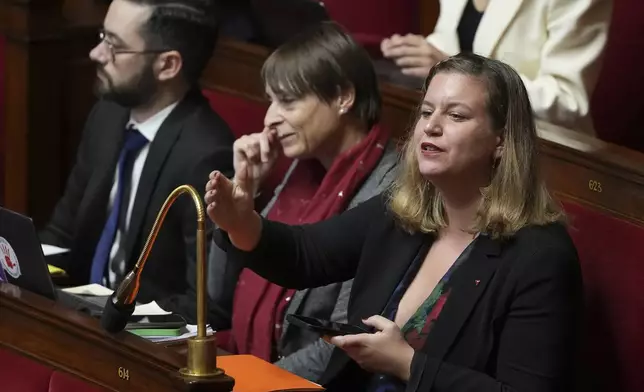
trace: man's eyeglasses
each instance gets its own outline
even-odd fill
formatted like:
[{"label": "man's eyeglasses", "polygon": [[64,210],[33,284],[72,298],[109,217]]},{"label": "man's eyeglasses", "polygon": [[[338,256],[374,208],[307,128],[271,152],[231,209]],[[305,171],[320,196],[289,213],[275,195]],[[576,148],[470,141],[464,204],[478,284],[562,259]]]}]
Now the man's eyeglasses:
[{"label": "man's eyeglasses", "polygon": [[109,50],[111,63],[115,61],[116,55],[121,54],[157,54],[167,52],[171,49],[157,49],[137,50],[121,49],[115,48],[113,43],[109,42],[107,35],[104,30],[100,30],[98,34],[99,41],[105,44]]}]

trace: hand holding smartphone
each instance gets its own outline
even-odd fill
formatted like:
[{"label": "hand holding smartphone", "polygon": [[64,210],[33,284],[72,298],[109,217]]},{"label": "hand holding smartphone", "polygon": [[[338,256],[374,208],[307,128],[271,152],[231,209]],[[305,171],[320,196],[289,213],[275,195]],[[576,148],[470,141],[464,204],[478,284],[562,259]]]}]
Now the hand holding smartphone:
[{"label": "hand holding smartphone", "polygon": [[317,332],[322,336],[327,336],[331,337],[335,336],[357,334],[366,333],[370,333],[370,331],[362,327],[354,325],[329,321],[315,318],[292,314],[287,314],[286,319],[290,324],[313,331]]}]

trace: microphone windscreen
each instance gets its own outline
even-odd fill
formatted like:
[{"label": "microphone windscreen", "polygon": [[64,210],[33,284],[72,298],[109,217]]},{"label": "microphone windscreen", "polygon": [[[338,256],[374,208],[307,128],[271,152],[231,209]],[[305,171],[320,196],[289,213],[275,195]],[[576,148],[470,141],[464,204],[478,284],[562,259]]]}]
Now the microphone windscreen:
[{"label": "microphone windscreen", "polygon": [[115,304],[115,292],[107,299],[101,318],[101,324],[102,328],[111,333],[116,333],[122,331],[125,327],[130,317],[133,313],[135,308],[135,303],[128,305],[119,305]]}]

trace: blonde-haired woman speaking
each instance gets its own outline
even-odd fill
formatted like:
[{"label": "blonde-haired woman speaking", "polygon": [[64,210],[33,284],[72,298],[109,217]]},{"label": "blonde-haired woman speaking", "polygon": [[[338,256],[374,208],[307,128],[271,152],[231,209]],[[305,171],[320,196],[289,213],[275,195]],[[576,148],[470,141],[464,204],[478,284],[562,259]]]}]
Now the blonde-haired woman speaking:
[{"label": "blonde-haired woman speaking", "polygon": [[215,172],[207,185],[206,203],[209,216],[222,229],[218,243],[228,249],[229,257],[282,286],[298,288],[314,287],[355,277],[349,304],[349,323],[366,325],[374,332],[330,338],[337,347],[321,382],[331,391],[569,391],[573,370],[575,332],[582,299],[582,282],[577,255],[556,204],[551,199],[538,173],[536,129],[528,95],[519,75],[504,63],[467,53],[440,62],[430,71],[415,128],[404,149],[402,168],[390,192],[327,221],[311,225],[290,226],[261,219],[253,210],[252,185],[246,169],[239,170],[233,182]]}]

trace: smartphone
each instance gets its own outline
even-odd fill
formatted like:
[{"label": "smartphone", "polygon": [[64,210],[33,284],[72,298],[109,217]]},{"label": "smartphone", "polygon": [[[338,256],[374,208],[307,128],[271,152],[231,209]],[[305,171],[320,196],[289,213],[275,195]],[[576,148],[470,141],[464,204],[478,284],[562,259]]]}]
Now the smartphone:
[{"label": "smartphone", "polygon": [[179,315],[175,314],[170,314],[166,315],[146,316],[131,316],[124,330],[141,329],[177,329],[185,327],[187,324],[185,320]]},{"label": "smartphone", "polygon": [[324,336],[334,336],[367,333],[371,333],[367,329],[355,325],[333,322],[326,320],[292,314],[288,314],[285,319],[292,325],[318,332]]}]

